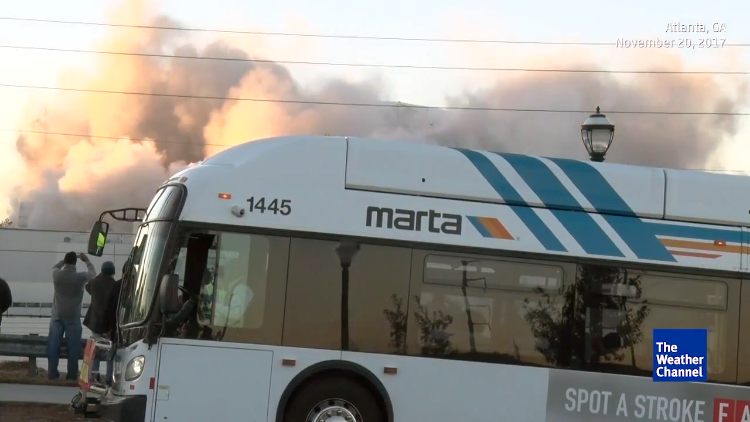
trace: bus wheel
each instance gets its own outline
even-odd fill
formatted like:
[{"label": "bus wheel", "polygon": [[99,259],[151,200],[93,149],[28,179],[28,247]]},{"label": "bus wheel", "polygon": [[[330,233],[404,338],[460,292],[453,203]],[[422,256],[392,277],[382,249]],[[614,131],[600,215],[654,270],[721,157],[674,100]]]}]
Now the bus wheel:
[{"label": "bus wheel", "polygon": [[288,422],[385,422],[386,418],[378,400],[369,389],[357,381],[347,378],[325,378],[309,382],[296,393],[286,410],[283,421]]}]

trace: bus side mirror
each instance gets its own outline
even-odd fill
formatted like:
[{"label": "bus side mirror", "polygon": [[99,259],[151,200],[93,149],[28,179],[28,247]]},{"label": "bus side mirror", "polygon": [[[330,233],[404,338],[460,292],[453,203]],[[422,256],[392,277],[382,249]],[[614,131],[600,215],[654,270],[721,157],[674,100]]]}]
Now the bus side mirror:
[{"label": "bus side mirror", "polygon": [[169,314],[178,312],[180,308],[178,296],[179,275],[175,274],[167,274],[163,276],[160,286],[159,295],[159,303],[162,313]]},{"label": "bus side mirror", "polygon": [[101,257],[103,253],[106,242],[109,226],[108,222],[96,221],[90,232],[88,244],[88,254],[94,256]]}]

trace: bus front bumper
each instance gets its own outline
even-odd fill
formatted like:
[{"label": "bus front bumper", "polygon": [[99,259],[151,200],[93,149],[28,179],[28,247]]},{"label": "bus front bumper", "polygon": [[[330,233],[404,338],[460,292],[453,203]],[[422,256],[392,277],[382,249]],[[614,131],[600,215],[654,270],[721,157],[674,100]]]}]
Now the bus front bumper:
[{"label": "bus front bumper", "polygon": [[98,398],[96,404],[96,412],[100,420],[111,422],[143,422],[145,419],[147,401],[145,396],[119,396],[109,393]]}]

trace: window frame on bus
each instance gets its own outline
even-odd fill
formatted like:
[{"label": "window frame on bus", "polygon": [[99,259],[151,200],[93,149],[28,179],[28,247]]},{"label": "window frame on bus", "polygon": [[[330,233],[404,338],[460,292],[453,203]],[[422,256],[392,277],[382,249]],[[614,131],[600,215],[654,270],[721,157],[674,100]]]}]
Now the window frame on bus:
[{"label": "window frame on bus", "polygon": [[[425,252],[420,261],[412,261],[412,274],[407,282],[409,295],[413,296],[415,283],[423,283],[424,268],[416,272],[417,265],[423,265],[428,254],[455,258],[464,258],[548,266],[564,268],[562,290],[570,284],[577,273],[577,268],[581,265],[594,265],[624,268],[632,274],[640,274],[652,277],[665,277],[678,280],[682,279],[694,282],[718,282],[724,285],[730,301],[733,294],[739,298],[735,291],[744,281],[739,273],[682,267],[671,267],[627,261],[601,260],[588,257],[573,257],[502,250],[467,247],[419,242],[407,242],[384,238],[354,237],[341,234],[304,232],[257,227],[237,226],[186,221],[180,223],[213,231],[276,236],[288,236],[291,242],[296,238],[339,242],[343,240],[375,246],[390,246],[410,249],[413,257],[421,252]],[[739,327],[742,312],[742,319],[750,319],[750,310],[728,304],[722,309],[707,307],[692,307],[664,300],[652,302],[656,306],[722,312],[728,312],[732,327]],[[743,342],[736,340],[728,346],[728,357],[737,381],[742,379],[735,352],[750,350],[750,340]],[[491,290],[506,290],[512,293],[534,293],[532,287],[528,289],[495,288]],[[750,292],[743,295],[743,303],[750,303]],[[727,380],[714,381],[730,385],[735,382]],[[750,382],[750,370],[746,370],[745,378]],[[413,309],[408,306],[408,314],[413,313]],[[413,277],[419,272],[418,280]],[[480,287],[472,285],[472,290]],[[452,284],[446,286],[461,287]],[[287,266],[287,274],[291,270]],[[407,327],[410,332],[412,327]],[[570,368],[576,370],[587,370]]]}]

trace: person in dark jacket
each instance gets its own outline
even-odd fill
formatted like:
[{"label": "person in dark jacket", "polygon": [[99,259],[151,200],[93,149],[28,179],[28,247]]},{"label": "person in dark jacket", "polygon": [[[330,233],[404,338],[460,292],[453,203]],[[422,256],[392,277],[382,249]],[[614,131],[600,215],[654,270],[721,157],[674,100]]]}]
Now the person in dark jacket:
[{"label": "person in dark jacket", "polygon": [[85,288],[91,297],[91,302],[84,319],[83,324],[90,329],[92,333],[102,337],[104,333],[104,319],[110,293],[116,282],[114,278],[115,270],[114,262],[107,261],[102,264],[100,274],[86,284]]},{"label": "person in dark jacket", "polygon": [[109,339],[112,343],[112,349],[107,357],[107,375],[106,384],[110,386],[113,380],[112,373],[113,363],[118,341],[118,334],[117,321],[118,307],[123,279],[131,261],[127,260],[123,266],[121,278],[114,282],[111,287],[106,298],[105,305],[103,310],[102,323],[101,327],[103,336]]},{"label": "person in dark jacket", "polygon": [[12,297],[10,288],[8,284],[4,279],[0,278],[0,329],[2,324],[2,314],[6,312],[11,307],[12,303]]},{"label": "person in dark jacket", "polygon": [[[106,261],[101,265],[101,273],[86,284],[85,288],[91,297],[91,302],[84,319],[83,324],[91,330],[92,334],[98,337],[103,337],[105,333],[104,328],[104,320],[106,308],[108,304],[109,295],[116,282],[114,278],[115,270],[114,262]],[[99,358],[95,358],[93,364],[92,372],[98,373],[100,364]],[[113,370],[111,362],[107,362],[107,380],[111,379]]]}]

